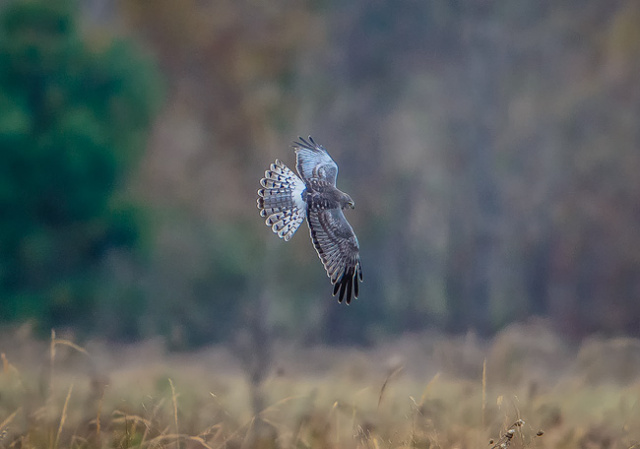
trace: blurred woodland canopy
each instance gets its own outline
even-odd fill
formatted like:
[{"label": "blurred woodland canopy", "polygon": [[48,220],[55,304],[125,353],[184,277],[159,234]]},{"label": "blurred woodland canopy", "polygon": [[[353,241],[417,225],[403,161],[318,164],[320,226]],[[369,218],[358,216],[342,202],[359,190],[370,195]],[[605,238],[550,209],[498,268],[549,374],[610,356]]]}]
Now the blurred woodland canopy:
[{"label": "blurred woodland canopy", "polygon": [[120,248],[134,251],[141,233],[137,207],[117,190],[129,168],[140,156],[153,114],[159,104],[159,79],[155,68],[129,44],[113,40],[89,42],[82,39],[71,1],[22,1],[6,3],[0,18],[0,207],[3,215],[0,224],[0,321],[21,321],[32,317],[44,328],[65,325],[93,326],[97,294],[110,283],[102,277],[99,268],[110,251]]},{"label": "blurred woodland canopy", "polygon": [[[235,331],[259,315],[276,335],[332,342],[371,342],[387,334],[436,326],[456,332],[472,329],[485,334],[530,315],[550,316],[570,337],[599,332],[640,335],[640,4],[635,0],[354,1],[158,0],[87,0],[67,13],[81,13],[82,28],[29,30],[29,20],[12,20],[12,11],[68,2],[5,1],[1,33],[0,104],[0,135],[3,159],[16,157],[25,174],[2,167],[1,206],[33,227],[3,221],[1,255],[2,319],[8,309],[4,298],[32,298],[31,315],[49,325],[73,324],[113,338],[133,338],[161,333],[179,347],[232,338]],[[293,166],[292,139],[309,134],[328,148],[340,166],[339,186],[356,200],[356,210],[347,214],[361,242],[365,280],[359,301],[347,308],[336,304],[304,229],[286,246],[266,228],[255,210],[255,189],[265,167],[276,157]],[[137,165],[158,97],[157,74],[133,49],[135,40],[153,54],[166,82],[166,99]],[[95,209],[53,221],[38,208],[44,185],[50,202],[87,201]],[[46,61],[18,66],[12,34],[40,41]],[[58,285],[72,286],[71,278],[92,284],[73,300],[60,300]],[[95,172],[66,159],[72,156],[96,161]],[[57,107],[54,121],[40,123],[40,115],[51,116],[51,101]],[[77,176],[66,176],[67,163],[81,171]],[[31,87],[52,85],[45,97]],[[114,29],[128,41],[113,40]],[[80,136],[58,129],[69,126]],[[95,196],[73,199],[78,192]]]}]

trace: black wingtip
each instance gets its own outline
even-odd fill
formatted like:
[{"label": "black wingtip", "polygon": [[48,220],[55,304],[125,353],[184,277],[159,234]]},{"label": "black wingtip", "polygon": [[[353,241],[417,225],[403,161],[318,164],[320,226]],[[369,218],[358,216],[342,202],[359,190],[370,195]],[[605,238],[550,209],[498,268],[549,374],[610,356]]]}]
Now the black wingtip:
[{"label": "black wingtip", "polygon": [[[346,286],[348,282],[343,279],[341,282],[340,292],[339,297],[339,303],[342,303],[344,299],[345,292]],[[347,303],[351,302],[350,301],[350,299],[348,296],[347,298]]]},{"label": "black wingtip", "polygon": [[354,297],[357,298],[358,298],[359,294],[359,284],[358,280],[355,280],[354,285]]},{"label": "black wingtip", "polygon": [[293,147],[296,148],[309,148],[311,147],[309,143],[301,136],[298,136],[298,140],[293,142]]},{"label": "black wingtip", "polygon": [[312,150],[317,150],[322,149],[322,146],[316,143],[314,139],[313,139],[311,135],[309,135],[306,139],[300,136],[298,137],[298,141],[294,141],[293,143],[293,147],[296,148],[304,148]]},{"label": "black wingtip", "polygon": [[359,295],[359,288],[358,281],[363,279],[360,267],[357,267],[347,269],[339,279],[333,284],[333,296],[338,295],[338,302],[340,303],[345,302],[348,306],[353,298],[357,299]]}]

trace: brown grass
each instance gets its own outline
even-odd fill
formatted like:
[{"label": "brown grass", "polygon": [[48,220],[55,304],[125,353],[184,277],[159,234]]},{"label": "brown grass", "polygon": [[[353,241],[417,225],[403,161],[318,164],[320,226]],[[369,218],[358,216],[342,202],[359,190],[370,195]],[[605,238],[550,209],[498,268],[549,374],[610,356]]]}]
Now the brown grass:
[{"label": "brown grass", "polygon": [[262,385],[266,406],[256,416],[252,410],[250,383],[227,347],[213,347],[189,354],[166,353],[158,341],[123,347],[93,341],[80,346],[69,336],[42,343],[16,330],[0,337],[3,367],[0,377],[0,448],[254,448],[473,448],[504,449],[530,448],[631,449],[640,445],[640,377],[627,370],[603,376],[597,352],[612,366],[628,367],[628,363],[612,361],[612,346],[627,358],[639,346],[635,341],[610,341],[587,342],[581,348],[564,345],[555,349],[546,342],[542,349],[535,346],[536,335],[552,331],[537,324],[512,327],[491,341],[485,342],[470,336],[448,338],[437,334],[408,335],[371,349],[313,347],[302,348],[281,343],[274,345],[274,369]]}]

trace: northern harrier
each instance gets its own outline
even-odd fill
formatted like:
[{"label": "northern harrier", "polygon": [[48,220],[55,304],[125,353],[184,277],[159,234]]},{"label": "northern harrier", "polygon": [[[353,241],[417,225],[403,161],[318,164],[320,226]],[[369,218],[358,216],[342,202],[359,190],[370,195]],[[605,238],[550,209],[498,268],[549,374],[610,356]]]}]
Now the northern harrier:
[{"label": "northern harrier", "polygon": [[302,222],[306,218],[313,244],[334,287],[333,292],[334,297],[339,291],[339,303],[345,299],[348,305],[353,297],[358,298],[358,282],[363,280],[357,237],[344,215],[343,210],[347,207],[354,208],[354,202],[349,195],[336,188],[338,166],[323,147],[319,145],[309,136],[307,140],[300,138],[294,145],[296,156],[296,167],[299,177],[279,160],[272,164],[261,181],[262,189],[258,190],[257,206],[266,223],[281,238],[287,241],[292,237]]}]

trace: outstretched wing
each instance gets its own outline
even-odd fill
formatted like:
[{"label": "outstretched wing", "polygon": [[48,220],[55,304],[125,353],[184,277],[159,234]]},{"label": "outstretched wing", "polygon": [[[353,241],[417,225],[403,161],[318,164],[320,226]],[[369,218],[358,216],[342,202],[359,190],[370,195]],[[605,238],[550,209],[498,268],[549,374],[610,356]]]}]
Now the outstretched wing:
[{"label": "outstretched wing", "polygon": [[346,219],[341,209],[330,209],[326,210],[308,210],[307,219],[313,244],[334,286],[333,296],[339,292],[339,302],[346,298],[347,305],[351,302],[352,294],[357,299],[359,291],[358,284],[363,278],[359,252],[359,246],[357,238],[352,228]]},{"label": "outstretched wing", "polygon": [[316,179],[321,181],[325,181],[335,186],[338,172],[338,166],[325,149],[320,145],[316,144],[314,140],[309,135],[308,140],[300,137],[298,142],[294,142],[294,147],[296,155],[296,168],[299,175],[307,184],[311,179]]}]

